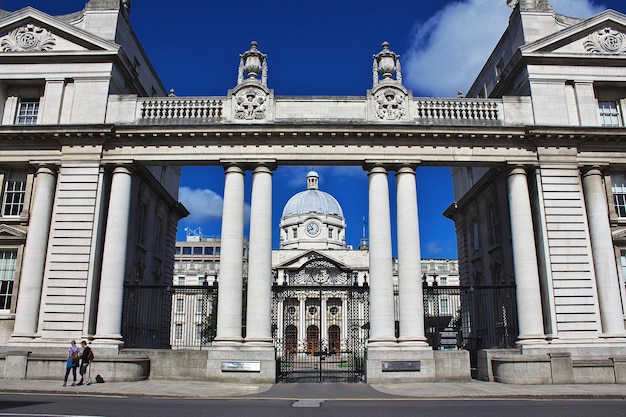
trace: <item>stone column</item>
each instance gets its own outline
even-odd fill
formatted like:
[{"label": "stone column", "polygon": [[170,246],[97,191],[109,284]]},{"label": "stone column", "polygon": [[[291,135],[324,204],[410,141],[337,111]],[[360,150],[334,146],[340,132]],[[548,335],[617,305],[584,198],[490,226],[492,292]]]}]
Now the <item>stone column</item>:
[{"label": "stone column", "polygon": [[232,165],[226,168],[221,238],[221,254],[218,293],[218,313],[217,330],[214,344],[242,343],[242,317],[243,253],[244,207],[244,181],[245,173],[240,167]]},{"label": "stone column", "polygon": [[530,200],[528,188],[527,174],[524,168],[518,167],[509,172],[508,183],[508,191],[513,254],[513,259],[516,287],[516,294],[518,309],[518,321],[519,331],[518,344],[545,343],[538,266]]},{"label": "stone column", "polygon": [[615,256],[612,239],[606,195],[601,171],[596,168],[590,168],[583,176],[583,188],[589,228],[599,303],[603,337],[626,337],[622,312],[620,291]]},{"label": "stone column", "polygon": [[270,168],[262,166],[255,169],[253,179],[251,201],[250,236],[249,244],[248,279],[246,335],[246,343],[251,342],[272,345],[271,324],[272,272],[272,172]]},{"label": "stone column", "polygon": [[417,345],[428,346],[425,335],[423,303],[418,302],[423,296],[421,273],[421,264],[418,213],[415,171],[410,167],[401,167],[396,174],[398,257],[399,312],[400,342]]},{"label": "stone column", "polygon": [[130,219],[130,213],[132,178],[131,173],[127,168],[119,166],[113,171],[103,252],[96,331],[96,339],[103,339],[102,342],[110,341],[116,343],[120,343],[122,338],[121,333],[124,281],[125,277],[128,246],[128,231]]},{"label": "stone column", "polygon": [[39,317],[39,312],[44,275],[46,258],[56,184],[55,172],[47,166],[41,166],[37,171],[35,179],[29,222],[29,227],[23,254],[22,267],[16,310],[13,338],[32,338],[36,336]]},{"label": "stone column", "polygon": [[[341,336],[342,340],[343,340],[347,339],[349,334],[348,323],[348,302],[347,297],[345,294],[343,297],[342,295],[341,322],[342,323],[341,330]],[[342,345],[342,349],[344,348]]]},{"label": "stone column", "polygon": [[392,256],[389,196],[387,170],[379,165],[369,169],[368,177],[369,187],[369,239],[370,299],[370,330],[369,345],[396,343],[395,334],[393,287]]}]

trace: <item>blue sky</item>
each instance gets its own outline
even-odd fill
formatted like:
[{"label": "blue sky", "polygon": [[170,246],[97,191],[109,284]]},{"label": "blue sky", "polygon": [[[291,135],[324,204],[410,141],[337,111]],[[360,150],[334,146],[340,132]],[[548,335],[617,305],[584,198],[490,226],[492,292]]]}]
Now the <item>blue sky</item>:
[{"label": "blue sky", "polygon": [[[439,0],[433,1],[397,0],[390,3],[370,0],[319,0],[314,2],[287,0],[250,1],[132,0],[131,23],[166,89],[174,88],[178,96],[226,95],[228,90],[236,85],[239,55],[248,49],[251,41],[256,39],[260,50],[268,55],[268,85],[278,95],[333,95],[364,96],[372,84],[372,55],[380,51],[382,41],[388,41],[392,50],[401,55],[404,84],[417,96],[455,97],[458,90],[466,91],[504,30],[511,10],[504,0]],[[453,202],[450,173],[447,168],[419,168],[417,172],[421,249],[423,258],[457,258],[454,224],[440,214]],[[223,188],[223,170],[218,167],[183,167],[180,199],[193,214],[179,223],[178,240],[184,240],[186,227],[193,229],[201,228],[205,237],[220,235]],[[367,176],[359,167],[312,167],[320,173],[320,189],[333,195],[343,207],[347,223],[347,243],[358,247],[362,232],[362,219],[367,217]],[[274,174],[274,247],[278,246],[278,224],[283,206],[291,196],[306,188],[305,176],[310,167],[279,167]],[[557,12],[576,17],[587,17],[608,8],[626,12],[624,0],[550,0]],[[0,9],[13,11],[29,5],[52,15],[70,13],[82,9],[87,0],[0,0]],[[392,213],[395,209],[394,180],[390,177]],[[250,196],[250,174],[247,179],[247,204]]]}]

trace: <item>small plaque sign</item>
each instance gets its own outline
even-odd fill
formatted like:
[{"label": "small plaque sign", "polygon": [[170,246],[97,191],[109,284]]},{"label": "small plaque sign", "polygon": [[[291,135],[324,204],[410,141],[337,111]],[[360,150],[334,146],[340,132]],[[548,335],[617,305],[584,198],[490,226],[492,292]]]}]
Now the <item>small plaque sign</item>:
[{"label": "small plaque sign", "polygon": [[403,372],[407,371],[420,372],[421,361],[382,361],[382,372]]},{"label": "small plaque sign", "polygon": [[221,368],[222,372],[260,372],[261,368],[260,361],[225,361],[221,363]]}]

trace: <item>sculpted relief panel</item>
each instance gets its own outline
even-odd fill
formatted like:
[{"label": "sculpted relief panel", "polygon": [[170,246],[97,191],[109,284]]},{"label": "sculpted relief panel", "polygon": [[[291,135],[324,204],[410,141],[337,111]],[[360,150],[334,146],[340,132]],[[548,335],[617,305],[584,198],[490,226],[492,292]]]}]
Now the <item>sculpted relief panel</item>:
[{"label": "sculpted relief panel", "polygon": [[407,113],[407,94],[400,90],[395,88],[385,88],[374,93],[373,98],[376,117],[382,120],[402,120],[406,119]]},{"label": "sculpted relief panel", "polygon": [[0,50],[4,52],[14,51],[27,52],[48,51],[52,49],[56,42],[50,31],[31,24],[15,29],[0,40]]},{"label": "sculpted relief panel", "polygon": [[617,55],[626,53],[626,34],[608,27],[599,31],[592,33],[584,43],[584,47],[588,52],[602,54],[610,54]]},{"label": "sculpted relief panel", "polygon": [[233,97],[234,109],[234,115],[235,119],[244,120],[261,120],[266,118],[266,107],[267,95],[263,90],[256,88],[245,88],[236,93],[237,94]]}]

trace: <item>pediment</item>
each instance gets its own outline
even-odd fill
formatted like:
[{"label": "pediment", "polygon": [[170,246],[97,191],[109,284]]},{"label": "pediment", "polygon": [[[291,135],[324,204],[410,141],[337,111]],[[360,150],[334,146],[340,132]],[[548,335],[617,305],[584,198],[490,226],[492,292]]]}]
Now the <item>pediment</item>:
[{"label": "pediment", "polygon": [[332,257],[322,253],[315,250],[311,250],[306,252],[297,254],[285,260],[280,264],[276,265],[275,268],[280,269],[299,269],[308,263],[312,261],[320,260],[324,260],[329,262],[335,265],[340,269],[349,269],[349,267],[336,259]]},{"label": "pediment", "polygon": [[614,242],[622,242],[626,241],[626,228],[621,228],[617,229],[612,230],[612,237]]},{"label": "pediment", "polygon": [[5,241],[25,241],[26,237],[26,233],[20,229],[15,227],[4,224],[0,224],[0,242]]},{"label": "pediment", "polygon": [[620,13],[613,10],[608,10],[551,35],[526,45],[520,48],[523,55],[528,56],[539,55],[544,57],[552,55],[556,57],[563,56],[577,56],[626,58],[626,15]]},{"label": "pediment", "polygon": [[0,19],[0,55],[17,54],[56,54],[102,52],[118,53],[119,45],[104,39],[44,13],[31,7],[27,7]]}]

